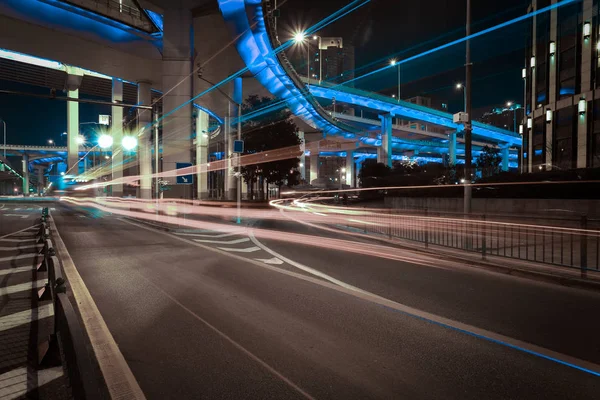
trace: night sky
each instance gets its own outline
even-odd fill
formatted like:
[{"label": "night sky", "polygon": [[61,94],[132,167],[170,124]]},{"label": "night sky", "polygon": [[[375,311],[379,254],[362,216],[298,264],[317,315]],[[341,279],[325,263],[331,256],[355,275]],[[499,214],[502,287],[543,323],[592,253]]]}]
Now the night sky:
[{"label": "night sky", "polygon": [[[372,63],[372,67],[359,71],[357,75],[385,65],[393,55],[401,60],[465,36],[465,0],[373,0],[368,4],[317,33],[323,36],[340,36],[356,46],[356,68]],[[476,117],[484,111],[501,105],[508,100],[522,102],[523,93],[521,71],[524,61],[524,52],[528,23],[521,23],[474,40],[472,44],[474,65],[473,99]],[[448,103],[452,112],[457,112],[462,106],[462,94],[453,89],[455,84],[464,80],[464,43],[402,65],[402,98],[420,95],[432,97],[436,103]],[[51,138],[60,143],[61,133],[66,130],[66,106],[64,102],[0,95],[0,117],[7,121],[7,143],[42,144]],[[281,15],[279,22],[280,39],[285,39],[283,32],[289,32],[290,38],[295,31],[307,28],[347,4],[350,0],[279,0]],[[476,32],[524,14],[529,3],[525,0],[505,0],[501,2],[485,0],[473,0],[473,31]],[[395,91],[397,76],[396,70],[390,70],[356,82],[356,86],[373,90]],[[98,114],[108,112],[103,106],[85,105],[80,106],[80,122],[96,121]],[[48,94],[47,89],[0,81],[1,88]]]}]

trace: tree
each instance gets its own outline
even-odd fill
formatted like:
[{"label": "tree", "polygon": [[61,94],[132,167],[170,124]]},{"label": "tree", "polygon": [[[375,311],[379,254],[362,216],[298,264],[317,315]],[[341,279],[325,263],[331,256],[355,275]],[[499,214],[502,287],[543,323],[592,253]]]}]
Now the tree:
[{"label": "tree", "polygon": [[498,149],[490,147],[486,145],[483,148],[475,164],[476,169],[481,169],[482,177],[489,177],[496,174],[500,172],[500,166],[502,162],[502,158]]},{"label": "tree", "polygon": [[[245,146],[245,154],[265,153],[267,155],[269,151],[285,148],[293,148],[300,145],[301,141],[298,135],[298,129],[291,119],[291,112],[287,109],[281,109],[275,106],[273,111],[269,111],[269,107],[274,101],[270,98],[251,95],[246,100],[243,106],[243,115],[250,118],[243,124],[242,135]],[[270,183],[275,184],[280,188],[285,184],[290,185],[297,181],[297,176],[292,172],[299,167],[299,157],[292,157],[264,163],[243,166],[241,172],[244,179],[250,186],[250,197],[254,197],[253,189],[254,183],[259,182],[259,199],[264,199],[264,188]]]}]

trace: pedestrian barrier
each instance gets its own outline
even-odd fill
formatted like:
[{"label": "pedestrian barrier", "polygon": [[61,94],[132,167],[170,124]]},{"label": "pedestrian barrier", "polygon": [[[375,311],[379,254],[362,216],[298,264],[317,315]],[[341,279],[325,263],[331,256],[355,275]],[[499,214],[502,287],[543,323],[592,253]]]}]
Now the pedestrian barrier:
[{"label": "pedestrian barrier", "polygon": [[396,210],[382,210],[377,212],[365,211],[360,217],[360,222],[347,223],[350,226],[359,229],[365,233],[373,233],[383,235],[391,239],[401,239],[424,243],[425,248],[431,245],[447,247],[481,254],[483,260],[488,256],[497,256],[578,269],[584,279],[588,272],[600,272],[600,220],[591,219],[584,215],[574,218],[548,217],[544,218],[521,216],[446,213],[423,210],[410,211]]},{"label": "pedestrian barrier", "polygon": [[75,399],[93,400],[103,398],[98,376],[95,370],[92,355],[87,349],[85,332],[67,295],[67,283],[63,278],[60,264],[52,240],[50,239],[51,233],[48,227],[47,220],[50,216],[47,208],[43,208],[41,226],[38,232],[40,243],[45,243],[41,251],[42,259],[37,266],[38,271],[48,271],[48,281],[46,285],[38,290],[38,300],[51,300],[54,308],[54,323],[53,332],[47,340],[38,346],[38,362],[41,366],[47,359],[60,359],[67,374],[72,394]]}]

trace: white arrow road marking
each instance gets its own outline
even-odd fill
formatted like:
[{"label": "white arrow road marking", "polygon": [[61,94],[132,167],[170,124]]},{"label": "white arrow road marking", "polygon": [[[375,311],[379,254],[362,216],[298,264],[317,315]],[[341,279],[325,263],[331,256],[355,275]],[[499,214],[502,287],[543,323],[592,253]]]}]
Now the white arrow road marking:
[{"label": "white arrow road marking", "polygon": [[242,249],[236,248],[230,248],[218,247],[218,249],[230,252],[247,253],[253,252],[261,250],[259,247],[254,246],[252,247]]},{"label": "white arrow road marking", "polygon": [[262,262],[266,264],[279,265],[283,264],[283,261],[278,258],[274,257],[275,258],[267,259],[254,259],[257,261]]},{"label": "white arrow road marking", "polygon": [[228,241],[210,240],[193,239],[194,241],[202,243],[207,243],[226,244],[230,245],[233,244],[237,244],[247,242],[251,240],[248,238],[240,238],[242,239],[237,239]]},{"label": "white arrow road marking", "polygon": [[6,217],[19,217],[25,219],[23,218],[28,218],[29,216],[30,215],[16,214],[5,214]]}]

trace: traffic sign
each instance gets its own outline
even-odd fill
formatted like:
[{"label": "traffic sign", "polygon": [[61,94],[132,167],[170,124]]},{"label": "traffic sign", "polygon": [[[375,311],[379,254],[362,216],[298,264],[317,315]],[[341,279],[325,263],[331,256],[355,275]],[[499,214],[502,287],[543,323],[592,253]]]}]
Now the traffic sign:
[{"label": "traffic sign", "polygon": [[244,152],[244,141],[242,140],[235,140],[234,142],[233,153],[235,153],[240,154]]},{"label": "traffic sign", "polygon": [[[193,184],[193,174],[188,174],[190,175],[178,175],[176,178],[176,184],[186,184],[190,185]],[[189,167],[193,166],[192,165],[191,163],[176,163],[176,169],[181,169]]]}]

